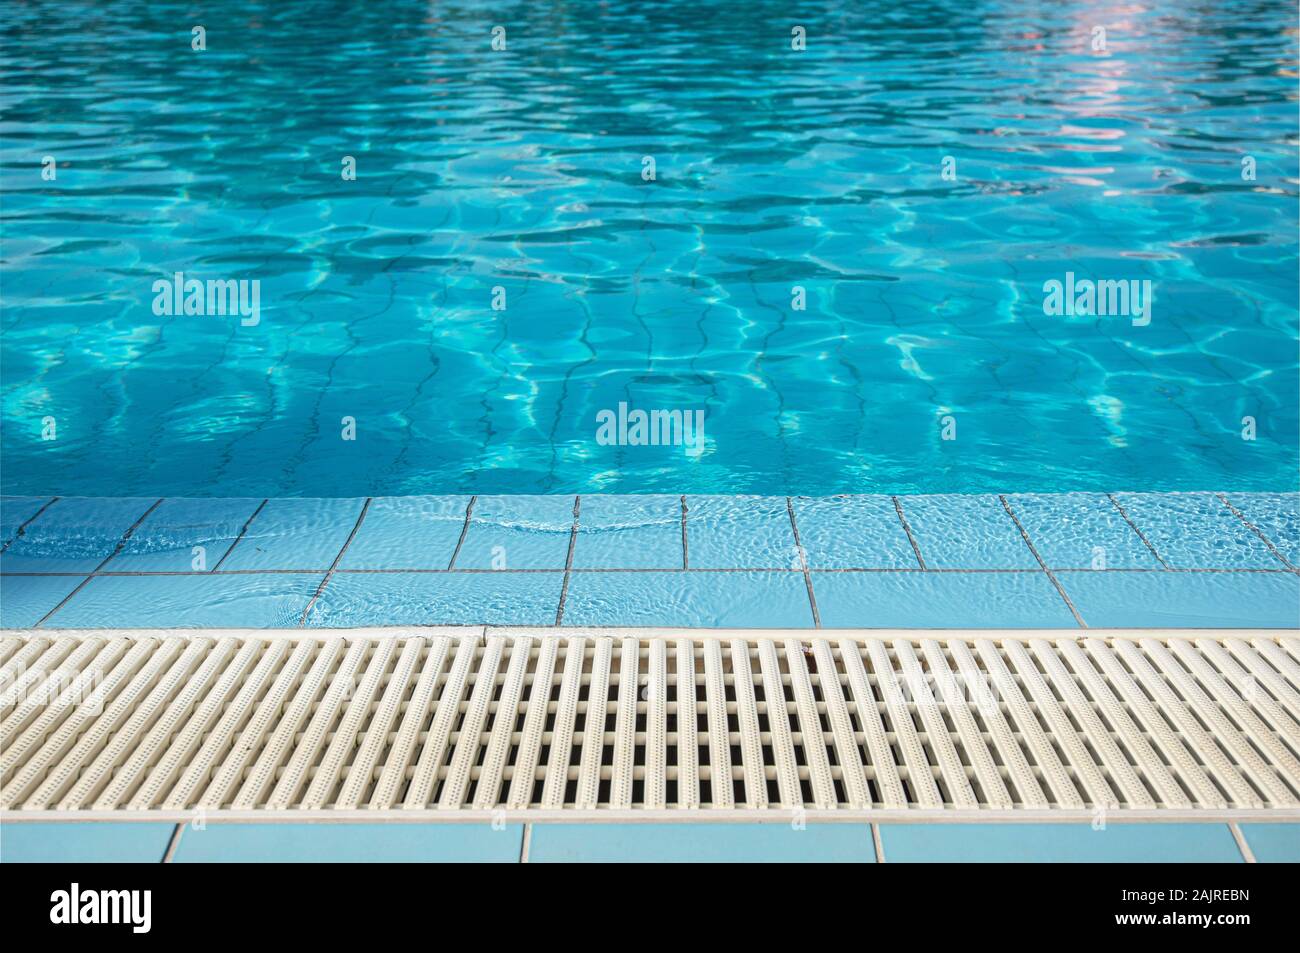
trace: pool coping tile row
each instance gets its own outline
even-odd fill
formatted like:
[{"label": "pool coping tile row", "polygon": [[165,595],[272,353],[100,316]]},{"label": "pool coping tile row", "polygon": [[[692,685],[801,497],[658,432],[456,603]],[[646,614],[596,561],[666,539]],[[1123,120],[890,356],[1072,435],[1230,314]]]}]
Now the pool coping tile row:
[{"label": "pool coping tile row", "polygon": [[[853,495],[834,497],[665,496],[439,497],[235,500],[72,498],[81,507],[109,506],[121,526],[130,504],[147,505],[114,543],[104,536],[65,570],[40,548],[60,545],[57,537],[11,552],[14,542],[28,542],[60,498],[5,498],[24,518],[10,521],[0,548],[0,577],[16,600],[18,579],[79,579],[48,611],[18,627],[106,624],[62,611],[113,595],[130,605],[147,591],[125,582],[98,583],[89,597],[82,594],[95,581],[152,577],[162,593],[168,579],[262,577],[246,587],[310,588],[294,620],[284,601],[274,604],[271,627],[441,624],[612,625],[743,627],[1167,627],[1199,624],[1300,628],[1300,571],[1286,554],[1300,546],[1292,494],[1237,494],[1241,508],[1221,492],[1165,494]],[[159,565],[148,540],[173,528],[148,522],[154,514],[205,508],[228,510],[216,562],[187,570],[115,569],[115,565]],[[1086,542],[1104,539],[1090,567],[1061,565],[1062,542],[1050,520],[1075,526],[1082,515],[1100,521]],[[166,540],[175,554],[218,528],[209,521],[178,526],[190,539]],[[1272,506],[1283,535],[1275,542],[1248,514]],[[1151,536],[1170,538],[1186,565],[1171,564]],[[466,615],[428,615],[426,603],[463,605]],[[511,539],[526,565],[507,566],[501,539]],[[317,555],[300,561],[283,555],[286,540]],[[1223,540],[1232,534],[1230,555],[1250,565],[1223,565]],[[1167,522],[1135,520],[1132,510],[1160,513]],[[1183,524],[1189,519],[1218,533],[1199,537]],[[1221,605],[1240,593],[1243,618]],[[865,553],[883,565],[842,565]],[[445,563],[433,555],[441,546],[451,550]],[[340,606],[340,592],[353,594],[353,604]],[[1108,550],[1124,565],[1106,565]],[[459,565],[468,540],[473,554]]]}]

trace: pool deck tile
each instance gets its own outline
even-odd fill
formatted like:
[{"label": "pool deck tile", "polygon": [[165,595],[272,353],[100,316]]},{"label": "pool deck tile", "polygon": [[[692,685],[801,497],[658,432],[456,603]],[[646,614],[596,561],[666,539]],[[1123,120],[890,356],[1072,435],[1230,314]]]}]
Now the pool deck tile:
[{"label": "pool deck tile", "polygon": [[1300,821],[1289,823],[1243,823],[1238,826],[1246,842],[1257,862],[1266,863],[1300,863]]},{"label": "pool deck tile", "polygon": [[585,496],[581,497],[579,525],[574,551],[574,567],[590,569],[680,569],[683,565],[681,521],[681,501],[679,496]]},{"label": "pool deck tile", "polygon": [[1096,627],[1293,628],[1300,627],[1300,575],[1288,572],[1066,572],[1055,574],[1090,627]]},{"label": "pool deck tile", "polygon": [[690,567],[697,569],[760,569],[800,567],[786,499],[782,497],[718,496],[688,496],[687,500],[688,558]]},{"label": "pool deck tile", "polygon": [[359,499],[271,499],[249,526],[243,537],[230,553],[222,566],[222,570],[242,570],[329,569],[354,529],[364,501]]},{"label": "pool deck tile", "polygon": [[792,501],[800,536],[810,569],[872,568],[893,569],[914,569],[920,566],[892,498],[887,495],[823,498],[796,498]]},{"label": "pool deck tile", "polygon": [[13,539],[18,531],[27,521],[40,512],[41,508],[50,502],[51,497],[2,497],[0,501],[0,547],[7,546]]},{"label": "pool deck tile", "polygon": [[1169,567],[1177,569],[1283,568],[1282,564],[1270,551],[1266,543],[1212,493],[1168,493],[1150,494],[1118,493],[1115,496],[1133,522],[1144,534]]},{"label": "pool deck tile", "polygon": [[327,824],[289,823],[208,823],[204,829],[185,827],[172,860],[176,863],[228,862],[331,863],[402,862],[517,863],[520,857],[524,827],[516,823],[496,829],[486,824],[335,823]]},{"label": "pool deck tile", "polygon": [[59,576],[28,576],[0,575],[0,628],[12,629],[33,627],[77,587],[84,579],[82,575]]},{"label": "pool deck tile", "polygon": [[60,822],[23,822],[0,824],[0,863],[158,863],[162,861],[174,830],[174,824],[148,822],[138,823],[116,822],[74,823]]},{"label": "pool deck tile", "polygon": [[1203,862],[1241,863],[1245,861],[1228,826],[1222,823],[1109,824],[1102,830],[1094,830],[1091,824],[880,824],[884,862],[1028,862],[1035,863],[1072,862],[1076,863]]},{"label": "pool deck tile", "polygon": [[814,624],[803,573],[789,572],[700,571],[696,572],[585,572],[571,574],[562,624],[573,626],[618,626],[809,627]]},{"label": "pool deck tile", "polygon": [[574,496],[482,496],[476,498],[463,544],[456,556],[455,567],[463,569],[561,569],[565,568],[574,519]]},{"label": "pool deck tile", "polygon": [[[366,511],[366,515],[338,565],[345,569],[443,570],[448,568],[464,528],[469,497],[441,496],[374,498]],[[352,524],[348,524],[348,529],[329,555],[328,567],[344,542]]]},{"label": "pool deck tile", "polygon": [[1283,557],[1294,567],[1300,568],[1300,493],[1227,493],[1224,497],[1268,539]]},{"label": "pool deck tile", "polygon": [[237,627],[274,628],[298,626],[302,613],[324,574],[320,573],[259,573],[179,576],[96,576],[50,619],[47,626],[61,628],[150,628]]},{"label": "pool deck tile", "polygon": [[528,856],[529,863],[576,862],[704,863],[725,862],[839,862],[874,863],[875,853],[870,824],[808,824],[798,830],[788,821],[781,823],[751,824],[629,824],[625,825],[539,824],[532,827]]},{"label": "pool deck tile", "polygon": [[0,554],[0,572],[91,572],[115,551],[123,536],[157,502],[156,498],[63,498],[54,503]]},{"label": "pool deck tile", "polygon": [[263,502],[259,499],[177,499],[165,500],[143,520],[117,554],[102,569],[106,572],[188,572],[196,569],[194,547],[203,547],[203,561],[198,570],[216,568],[238,538],[244,527]]},{"label": "pool deck tile", "polygon": [[487,571],[476,573],[431,573],[399,572],[334,574],[308,617],[308,625],[322,627],[474,624],[540,626],[554,624],[562,588],[563,572],[535,572]]},{"label": "pool deck tile", "polygon": [[970,573],[898,572],[813,572],[812,580],[823,627],[953,628],[1078,628],[1071,612],[1044,572],[974,572]]},{"label": "pool deck tile", "polygon": [[1052,569],[1092,569],[1118,568],[1162,569],[1159,561],[1113,502],[1104,494],[1069,493],[1009,495],[1007,500],[1045,564]]},{"label": "pool deck tile", "polygon": [[900,496],[900,503],[927,567],[941,569],[1038,569],[1040,565],[1026,544],[1016,524],[996,495],[949,495]]}]

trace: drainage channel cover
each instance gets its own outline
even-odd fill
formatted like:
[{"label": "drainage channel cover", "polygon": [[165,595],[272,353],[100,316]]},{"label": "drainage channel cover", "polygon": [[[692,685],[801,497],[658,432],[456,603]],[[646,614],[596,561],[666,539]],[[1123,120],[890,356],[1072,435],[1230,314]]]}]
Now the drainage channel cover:
[{"label": "drainage channel cover", "polygon": [[800,811],[827,817],[1092,816],[1232,812],[1296,813],[1300,806],[1300,640],[1276,635],[1018,638],[971,632],[931,637],[682,636],[496,634],[491,629],[467,635],[174,634],[157,632],[33,633],[0,638],[0,804],[7,820],[214,816],[251,819],[474,818],[507,812],[539,819],[760,819]]}]

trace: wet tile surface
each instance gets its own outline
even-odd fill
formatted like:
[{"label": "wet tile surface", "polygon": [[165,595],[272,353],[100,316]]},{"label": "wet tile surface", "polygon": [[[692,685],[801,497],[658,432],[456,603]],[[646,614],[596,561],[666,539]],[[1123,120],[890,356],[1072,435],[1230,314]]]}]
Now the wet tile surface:
[{"label": "wet tile surface", "polygon": [[779,497],[750,497],[696,496],[687,498],[689,563],[692,568],[787,568],[799,565],[786,499]]},{"label": "wet tile surface", "polygon": [[567,496],[521,496],[517,497],[480,497],[476,500],[463,544],[456,558],[455,566],[464,569],[565,569],[572,534],[574,498]]},{"label": "wet tile surface", "polygon": [[1131,494],[1119,493],[1116,498],[1169,566],[1181,569],[1234,568],[1283,568],[1262,540],[1212,493]]},{"label": "wet tile surface", "polygon": [[296,627],[323,574],[260,573],[183,576],[100,576],[93,579],[47,622],[47,626],[60,628],[241,627],[267,628]]},{"label": "wet tile surface", "polygon": [[513,863],[519,861],[524,826],[516,824],[497,829],[485,824],[410,824],[406,823],[250,824],[210,823],[203,829],[185,828],[172,861],[178,863],[247,862],[297,863],[436,862],[475,863],[484,862]]},{"label": "wet tile surface", "polygon": [[870,824],[809,824],[797,830],[788,822],[764,824],[639,824],[617,825],[550,824],[533,826],[529,850],[529,863],[566,862],[708,863],[715,862],[841,862],[874,863],[875,853]]},{"label": "wet tile surface", "polygon": [[815,499],[800,498],[792,501],[809,569],[864,568],[912,569],[920,566],[891,497],[885,496],[865,496]]},{"label": "wet tile surface", "polygon": [[157,500],[137,498],[65,498],[54,503],[0,554],[0,572],[91,572],[112,554],[125,534]]},{"label": "wet tile surface", "polygon": [[678,496],[584,496],[581,501],[579,525],[573,565],[580,568],[611,569],[677,569],[683,566],[681,501]]},{"label": "wet tile surface", "polygon": [[[469,497],[407,497],[372,500],[365,518],[340,562],[340,569],[447,569],[464,526]],[[346,533],[329,556],[331,562],[346,539]],[[351,513],[354,522],[357,513]]]},{"label": "wet tile surface", "polygon": [[1244,859],[1226,823],[1186,824],[1109,824],[1102,830],[1094,830],[1090,824],[1005,824],[881,824],[880,831],[885,862],[1023,862],[1040,863],[1063,862],[1208,862],[1241,863]]},{"label": "wet tile surface", "polygon": [[974,628],[997,627],[1014,628],[1077,628],[1077,623],[1057,591],[1043,572],[915,573],[849,573],[815,572],[812,576],[823,627]]},{"label": "wet tile surface", "polygon": [[575,572],[571,577],[563,619],[565,625],[690,626],[725,627],[805,627],[814,625],[803,573],[787,572],[703,572]]},{"label": "wet tile surface", "polygon": [[1039,568],[1039,564],[1025,543],[1014,521],[996,496],[936,495],[903,497],[900,502],[927,567],[941,569],[1006,569]]},{"label": "wet tile surface", "polygon": [[307,620],[309,625],[329,627],[404,625],[448,625],[471,624],[508,625],[554,625],[563,579],[563,572],[487,572],[475,573],[335,573]]},{"label": "wet tile surface", "polygon": [[0,836],[0,863],[158,863],[162,861],[174,829],[174,824],[149,822],[131,823],[106,822],[63,823],[23,822],[4,824]]},{"label": "wet tile surface", "polygon": [[1210,627],[1215,628],[1300,627],[1300,577],[1293,573],[1147,572],[1062,572],[1055,574],[1086,621],[1091,627]]},{"label": "wet tile surface", "polygon": [[212,570],[221,562],[261,503],[258,499],[170,499],[164,501],[145,518],[115,556],[104,567],[105,572],[179,572]]},{"label": "wet tile surface", "polygon": [[222,570],[328,569],[339,554],[356,524],[364,501],[353,499],[275,499],[268,502],[222,565]]},{"label": "wet tile surface", "polygon": [[1160,563],[1119,509],[1105,494],[1009,495],[1008,502],[1045,563],[1050,569],[1162,568]]}]

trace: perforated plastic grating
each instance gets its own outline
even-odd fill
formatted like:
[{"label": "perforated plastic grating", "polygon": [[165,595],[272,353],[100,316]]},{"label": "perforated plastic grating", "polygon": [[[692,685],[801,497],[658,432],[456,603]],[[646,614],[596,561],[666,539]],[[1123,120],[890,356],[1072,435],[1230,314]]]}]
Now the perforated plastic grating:
[{"label": "perforated plastic grating", "polygon": [[1300,810],[1300,640],[1256,633],[1209,636],[1010,637],[996,633],[756,637],[751,633],[654,637],[613,634],[534,635],[486,629],[461,634],[345,635],[240,633],[38,633],[0,638],[0,801],[8,818],[188,817],[196,810],[233,817],[479,817],[520,812],[535,820],[589,818],[748,819],[797,809],[825,816],[1095,815],[1099,809],[1141,815]]}]

